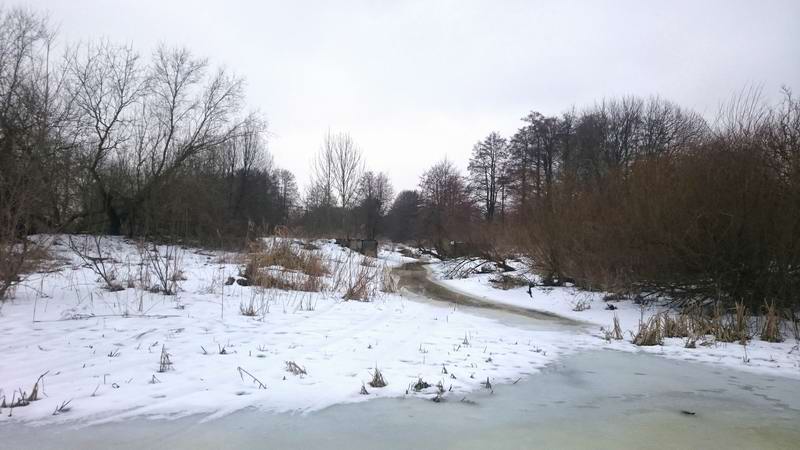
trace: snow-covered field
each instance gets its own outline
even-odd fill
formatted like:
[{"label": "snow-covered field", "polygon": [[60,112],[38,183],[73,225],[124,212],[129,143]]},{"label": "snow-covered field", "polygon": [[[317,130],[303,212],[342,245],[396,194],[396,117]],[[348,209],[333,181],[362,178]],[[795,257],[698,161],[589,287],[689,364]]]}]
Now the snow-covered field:
[{"label": "snow-covered field", "polygon": [[[793,339],[774,345],[755,339],[746,346],[718,343],[686,350],[681,339],[667,339],[663,346],[638,347],[628,342],[640,319],[661,311],[657,306],[643,310],[631,302],[617,302],[615,311],[606,310],[602,295],[569,288],[534,288],[530,297],[525,287],[501,291],[489,284],[490,274],[478,274],[462,279],[446,279],[442,262],[427,266],[435,281],[454,290],[495,302],[557,314],[587,323],[587,327],[541,327],[502,322],[466,308],[423,300],[408,292],[380,292],[368,302],[342,300],[344,288],[334,277],[354,277],[364,266],[379,272],[414,260],[385,249],[372,261],[326,241],[316,241],[316,248],[301,249],[302,242],[293,243],[295,250],[320,256],[331,273],[323,278],[322,292],[298,292],[229,284],[240,277],[244,262],[235,255],[189,248],[159,247],[161,256],[171,249],[181,269],[176,296],[155,292],[159,280],[140,245],[120,238],[104,238],[105,263],[121,287],[116,291],[107,290],[97,273],[67,245],[67,237],[56,236],[51,251],[57,258],[56,269],[30,275],[0,310],[0,405],[5,400],[0,420],[38,424],[65,422],[92,424],[140,416],[160,418],[202,414],[211,419],[251,406],[266,411],[310,412],[335,404],[362,401],[379,397],[436,397],[441,383],[444,398],[460,400],[490,383],[513,383],[565,355],[581,350],[607,348],[632,352],[641,351],[761,373],[800,378],[800,350]],[[610,327],[615,313],[627,335],[625,341],[606,341],[603,327]],[[8,406],[21,396],[29,396],[36,384],[38,400],[12,410]],[[368,385],[377,366],[389,385],[380,388]],[[255,304],[255,315],[243,315],[239,307]],[[293,362],[307,373],[289,372],[287,362]],[[412,387],[420,378],[431,386],[417,391]],[[169,365],[161,367],[162,351],[169,354]],[[590,308],[574,311],[579,302]]]},{"label": "snow-covered field", "polygon": [[[604,293],[588,292],[572,287],[533,287],[529,296],[527,286],[506,290],[496,289],[490,281],[496,275],[479,273],[464,278],[448,279],[448,265],[440,262],[428,266],[437,282],[453,290],[465,293],[489,301],[556,314],[565,317],[594,324],[594,328],[589,328],[595,338],[602,342],[604,348],[634,352],[647,352],[683,360],[703,362],[725,367],[759,373],[800,378],[800,344],[787,330],[784,343],[773,343],[762,341],[755,335],[746,347],[737,343],[715,342],[710,337],[692,349],[685,348],[685,339],[675,338],[666,338],[662,346],[636,346],[631,343],[632,334],[637,330],[641,319],[646,320],[653,315],[670,309],[656,304],[641,306],[631,301],[610,302],[616,309],[612,310],[606,309],[608,303],[603,300]],[[624,334],[624,340],[605,341],[605,331],[610,329],[616,314]]]},{"label": "snow-covered field", "polygon": [[[433,399],[441,381],[445,398],[461,398],[489,383],[508,383],[532,373],[562,355],[598,343],[595,337],[574,334],[574,330],[559,332],[522,329],[443,305],[419,302],[398,293],[379,293],[371,302],[343,301],[341,289],[329,285],[318,293],[292,292],[225,284],[243,268],[229,255],[189,248],[175,249],[183,275],[177,295],[165,295],[149,290],[156,282],[135,243],[117,238],[104,238],[110,260],[105,261],[125,288],[114,293],[105,288],[97,274],[68,248],[66,238],[60,235],[51,250],[61,261],[57,270],[30,275],[0,310],[0,399],[5,398],[0,420],[39,424],[68,421],[89,424],[140,416],[159,418],[203,414],[213,418],[250,406],[269,411],[313,411],[336,403],[355,402],[378,397],[417,396]],[[322,256],[329,266],[345,264],[360,268],[363,257],[328,242],[318,242],[319,250],[310,250]],[[12,410],[6,406],[22,395],[28,396],[41,374],[37,401]],[[395,252],[382,251],[376,269],[409,261]],[[389,384],[375,389],[368,384],[377,366]],[[239,307],[252,301],[259,307],[256,316],[241,315]],[[286,371],[289,360],[306,370],[305,376]],[[159,372],[162,350],[169,354],[169,370]],[[418,392],[410,387],[420,378],[432,386]],[[55,410],[69,401],[60,413]],[[369,394],[361,394],[362,384]]]}]

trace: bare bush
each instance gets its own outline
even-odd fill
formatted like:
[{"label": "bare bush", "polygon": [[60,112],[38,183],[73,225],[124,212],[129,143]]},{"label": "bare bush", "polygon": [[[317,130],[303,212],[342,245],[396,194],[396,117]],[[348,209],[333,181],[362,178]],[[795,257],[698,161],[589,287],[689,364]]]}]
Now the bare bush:
[{"label": "bare bush", "polygon": [[118,273],[115,265],[115,261],[106,252],[103,236],[86,236],[77,239],[69,235],[68,240],[69,249],[83,261],[85,266],[91,269],[104,283],[106,288],[110,291],[122,291],[124,288],[118,279]]},{"label": "bare bush", "polygon": [[173,295],[177,294],[180,282],[185,279],[182,269],[182,260],[183,254],[179,247],[175,245],[169,245],[159,246],[153,243],[150,248],[144,248],[142,255],[157,283],[157,290],[166,295]]},{"label": "bare bush", "polygon": [[375,296],[377,288],[375,283],[378,278],[378,272],[371,268],[359,265],[354,273],[346,279],[346,289],[343,298],[347,300],[368,301]]}]

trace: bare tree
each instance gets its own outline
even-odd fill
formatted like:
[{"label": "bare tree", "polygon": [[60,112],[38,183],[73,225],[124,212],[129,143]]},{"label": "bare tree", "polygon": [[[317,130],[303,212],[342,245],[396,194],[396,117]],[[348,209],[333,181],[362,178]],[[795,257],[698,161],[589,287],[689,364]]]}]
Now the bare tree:
[{"label": "bare tree", "polygon": [[393,196],[393,189],[387,175],[382,172],[377,174],[371,171],[366,171],[362,176],[359,185],[359,201],[362,219],[362,223],[367,239],[373,239],[377,236],[382,219],[386,214]]},{"label": "bare tree", "polygon": [[279,203],[280,217],[284,223],[288,223],[292,212],[298,205],[299,199],[299,191],[294,176],[289,170],[283,169],[278,169],[275,174],[278,190],[278,199]]},{"label": "bare tree", "polygon": [[336,222],[333,218],[334,208],[338,202],[342,231],[349,234],[351,230],[348,224],[348,212],[354,207],[358,192],[359,183],[363,169],[362,154],[351,137],[345,133],[333,133],[329,131],[324,140],[322,146],[312,163],[312,176],[311,185],[306,197],[306,201],[310,213],[323,221],[323,227],[330,231],[332,223]]},{"label": "bare tree", "polygon": [[329,133],[325,141],[326,153],[330,151],[333,158],[333,187],[339,198],[340,206],[346,210],[352,207],[358,192],[359,182],[364,169],[363,164],[361,151],[350,136],[351,135],[345,133],[331,134]]},{"label": "bare tree", "polygon": [[249,167],[257,163],[258,126],[252,118],[234,119],[242,99],[242,81],[220,69],[208,75],[208,61],[193,56],[187,49],[160,47],[154,52],[151,65],[145,70],[139,62],[139,56],[130,48],[101,43],[87,46],[71,55],[72,88],[81,114],[80,118],[87,169],[95,185],[108,220],[110,233],[119,235],[125,222],[131,234],[135,231],[138,211],[185,165],[201,155],[218,150],[223,144],[236,137],[241,139],[241,154],[236,158]]},{"label": "bare tree", "polygon": [[71,74],[70,90],[80,115],[78,121],[86,167],[96,189],[104,212],[108,221],[108,231],[112,234],[120,234],[123,218],[116,200],[124,194],[115,191],[115,183],[110,183],[104,171],[109,164],[114,152],[122,152],[124,143],[131,137],[133,117],[131,113],[136,102],[140,101],[146,86],[146,80],[136,52],[130,47],[118,47],[106,42],[88,44],[78,48],[68,57]]},{"label": "bare tree", "polygon": [[54,37],[46,18],[21,8],[8,10],[0,9],[0,301],[4,298],[20,280],[20,276],[32,254],[40,246],[27,239],[27,235],[52,225],[50,218],[60,220],[62,204],[51,187],[59,182],[50,180],[48,176],[61,170],[61,155],[63,151],[55,139],[69,109],[61,100],[63,74],[51,66],[50,51]]},{"label": "bare tree", "polygon": [[508,154],[508,148],[505,140],[497,133],[492,132],[484,141],[478,143],[474,146],[472,156],[469,163],[470,180],[473,190],[482,206],[484,215],[487,221],[491,222],[494,218],[498,200],[498,195],[501,191],[501,185],[503,181],[503,172]]},{"label": "bare tree", "polygon": [[421,223],[427,236],[431,239],[434,246],[441,249],[445,240],[463,238],[469,233],[473,206],[469,189],[465,180],[453,163],[446,159],[431,167],[422,175],[419,186],[420,197],[422,201],[421,216]]},{"label": "bare tree", "polygon": [[330,131],[324,140],[323,144],[312,163],[312,178],[311,183],[318,206],[328,208],[333,207],[335,202],[334,195],[334,182],[335,178],[334,161],[334,148]]}]

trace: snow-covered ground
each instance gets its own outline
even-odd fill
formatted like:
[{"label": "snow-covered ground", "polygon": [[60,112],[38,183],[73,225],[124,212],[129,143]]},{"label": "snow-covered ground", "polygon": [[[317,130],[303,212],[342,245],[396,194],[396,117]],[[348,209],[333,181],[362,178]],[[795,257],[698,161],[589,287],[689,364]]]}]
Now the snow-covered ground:
[{"label": "snow-covered ground", "polygon": [[[328,280],[322,293],[292,292],[224,284],[239,275],[242,264],[231,255],[188,248],[175,249],[183,275],[177,295],[164,295],[150,290],[157,281],[134,242],[116,238],[104,238],[108,266],[125,289],[114,292],[105,289],[98,275],[68,248],[65,236],[58,236],[51,250],[61,261],[58,270],[30,275],[0,310],[0,397],[9,405],[22,394],[29,395],[38,378],[38,400],[18,409],[1,408],[0,421],[20,421],[36,424],[71,421],[87,424],[118,420],[135,416],[164,417],[207,414],[211,419],[250,406],[269,411],[312,411],[337,403],[356,402],[378,397],[415,396],[433,398],[441,381],[446,397],[461,398],[486,383],[508,383],[533,373],[560,356],[596,344],[594,336],[575,335],[573,330],[561,332],[522,329],[444,305],[417,302],[398,293],[380,293],[371,302],[343,301],[341,291]],[[307,250],[321,255],[329,266],[347,264],[358,268],[364,258],[328,242],[317,242],[319,250]],[[376,270],[410,261],[393,251],[381,251]],[[369,386],[374,367],[379,368],[389,385],[381,389]],[[260,307],[257,316],[242,316],[239,307],[252,301]],[[296,375],[286,370],[289,360],[306,370],[306,375]],[[417,393],[411,386],[421,377],[432,386]],[[169,354],[170,369],[160,373],[162,350]],[[62,412],[55,410],[69,401]],[[369,394],[360,394],[363,384]]]},{"label": "snow-covered ground", "polygon": [[[354,276],[365,267],[378,272],[413,260],[389,249],[382,250],[376,262],[325,241],[316,241],[316,248],[293,243],[295,250],[320,255],[329,270],[321,292],[282,291],[228,283],[239,278],[244,262],[238,255],[190,248],[159,247],[161,255],[172,249],[183,273],[176,296],[155,292],[159,281],[140,246],[120,238],[104,238],[105,263],[123,289],[110,292],[87,262],[69,249],[66,236],[56,236],[51,250],[59,262],[44,273],[32,273],[0,309],[0,406],[0,421],[18,421],[33,424],[68,422],[91,424],[140,416],[159,418],[203,414],[212,419],[252,406],[266,411],[314,411],[334,404],[403,396],[434,398],[441,382],[445,399],[461,399],[489,383],[510,383],[534,373],[561,357],[577,351],[605,348],[631,352],[640,351],[749,371],[800,378],[800,352],[794,340],[772,345],[755,339],[745,348],[738,344],[715,344],[686,350],[681,339],[667,339],[663,346],[638,347],[628,342],[640,319],[661,311],[657,306],[644,310],[631,302],[616,302],[614,311],[606,310],[602,294],[583,292],[573,288],[534,288],[532,298],[524,287],[501,291],[489,284],[490,274],[480,274],[461,279],[445,279],[443,263],[435,262],[428,267],[436,281],[451,289],[494,302],[558,314],[587,323],[587,327],[529,326],[497,320],[468,308],[426,301],[408,293],[380,292],[369,302],[343,301],[344,286],[333,278]],[[610,327],[616,313],[626,334],[625,341],[606,341],[602,328]],[[39,399],[12,411],[8,406],[22,395],[28,396],[36,384]],[[377,366],[389,385],[379,388],[368,385]],[[244,316],[239,309],[252,303],[257,307],[255,316]],[[169,354],[170,367],[160,372],[162,351]],[[287,362],[295,362],[306,374],[288,372]],[[412,386],[421,378],[431,386],[418,392]],[[575,312],[579,303],[590,308]]]},{"label": "snow-covered ground", "polygon": [[[645,307],[630,301],[605,302],[603,293],[583,291],[573,287],[532,287],[530,296],[527,287],[520,287],[507,290],[497,289],[490,281],[496,274],[477,273],[464,278],[448,279],[450,265],[439,262],[427,266],[437,282],[451,289],[489,301],[556,314],[565,317],[594,324],[594,328],[589,328],[595,338],[601,341],[604,348],[633,352],[642,351],[688,361],[698,361],[735,369],[796,378],[800,378],[800,348],[798,341],[787,331],[784,342],[774,343],[762,341],[756,336],[745,346],[735,343],[715,342],[710,338],[698,343],[695,349],[685,349],[685,339],[675,338],[666,338],[662,346],[635,346],[630,341],[642,318],[646,320],[654,314],[669,311],[667,307],[654,304]],[[624,334],[624,340],[605,341],[605,330],[611,329],[616,314]],[[608,303],[614,304],[615,310],[605,309]]]}]

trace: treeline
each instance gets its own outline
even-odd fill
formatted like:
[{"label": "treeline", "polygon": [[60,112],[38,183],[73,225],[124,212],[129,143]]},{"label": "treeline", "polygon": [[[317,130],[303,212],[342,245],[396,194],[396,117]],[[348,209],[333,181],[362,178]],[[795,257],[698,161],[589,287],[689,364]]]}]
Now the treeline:
[{"label": "treeline", "polygon": [[5,244],[35,232],[64,231],[103,232],[133,236],[178,237],[218,244],[227,239],[288,222],[290,214],[300,203],[294,175],[275,166],[265,144],[266,123],[255,113],[244,111],[244,81],[184,48],[161,46],[144,56],[130,48],[105,41],[71,44],[57,43],[53,29],[44,16],[22,9],[0,10],[0,239]]},{"label": "treeline", "polygon": [[513,254],[526,254],[548,285],[570,281],[586,288],[642,295],[664,295],[679,301],[705,299],[745,303],[755,308],[767,302],[797,307],[800,294],[800,103],[786,89],[779,105],[765,105],[756,92],[746,92],[725,106],[714,123],[709,123],[700,115],[660,98],[645,99],[630,97],[603,101],[582,110],[550,117],[534,112],[523,118],[524,125],[508,140],[494,132],[473,147],[467,174],[463,174],[449,161],[442,161],[423,173],[418,190],[401,192],[388,212],[390,237],[435,248],[440,255],[470,253],[502,259]]}]

